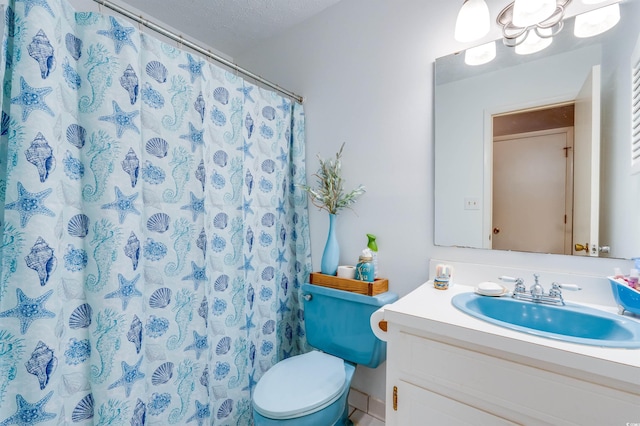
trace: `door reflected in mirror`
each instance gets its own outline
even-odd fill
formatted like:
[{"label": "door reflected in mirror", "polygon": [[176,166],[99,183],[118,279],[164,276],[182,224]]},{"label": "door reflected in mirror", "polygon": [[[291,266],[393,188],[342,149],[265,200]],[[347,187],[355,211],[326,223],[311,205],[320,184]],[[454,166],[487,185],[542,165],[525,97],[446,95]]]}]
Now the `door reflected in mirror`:
[{"label": "door reflected in mirror", "polygon": [[572,254],[573,194],[573,163],[574,103],[498,115],[493,117],[492,249],[543,252],[557,254]]},{"label": "door reflected in mirror", "polygon": [[[567,19],[561,33],[555,36],[551,46],[539,53],[523,56],[517,55],[499,41],[496,59],[488,64],[472,67],[465,64],[463,53],[436,59],[435,116],[435,245],[602,257],[631,258],[640,255],[640,175],[631,173],[631,55],[639,41],[640,0],[629,0],[621,3],[621,19],[618,25],[606,33],[587,39],[573,37],[574,18]],[[552,108],[558,108],[557,116],[545,122],[543,118]]]}]

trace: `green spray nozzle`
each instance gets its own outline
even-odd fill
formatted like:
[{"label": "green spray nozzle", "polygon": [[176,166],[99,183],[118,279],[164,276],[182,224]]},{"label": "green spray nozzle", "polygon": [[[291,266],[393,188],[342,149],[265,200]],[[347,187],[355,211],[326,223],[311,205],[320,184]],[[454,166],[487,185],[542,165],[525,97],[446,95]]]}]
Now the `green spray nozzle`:
[{"label": "green spray nozzle", "polygon": [[368,238],[368,242],[367,247],[373,251],[377,253],[378,249],[376,241],[376,236],[372,234],[366,234]]}]

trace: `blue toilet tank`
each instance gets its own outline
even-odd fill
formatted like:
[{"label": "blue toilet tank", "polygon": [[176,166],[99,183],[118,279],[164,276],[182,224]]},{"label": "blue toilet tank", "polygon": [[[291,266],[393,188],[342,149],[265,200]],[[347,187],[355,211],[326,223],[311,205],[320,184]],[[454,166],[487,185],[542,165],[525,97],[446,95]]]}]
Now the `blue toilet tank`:
[{"label": "blue toilet tank", "polygon": [[377,338],[371,330],[370,321],[371,314],[386,304],[392,303],[398,299],[398,295],[391,292],[382,293],[375,296],[367,296],[355,293],[305,283],[302,287],[304,298],[306,334],[308,343],[315,348],[350,362],[372,368],[376,367],[386,359],[386,343]]}]

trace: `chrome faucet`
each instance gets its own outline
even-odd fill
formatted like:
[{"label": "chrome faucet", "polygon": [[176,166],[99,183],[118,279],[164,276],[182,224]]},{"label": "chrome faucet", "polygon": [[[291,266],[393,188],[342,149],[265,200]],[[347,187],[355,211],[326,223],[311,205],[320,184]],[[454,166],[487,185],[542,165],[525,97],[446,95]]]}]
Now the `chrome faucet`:
[{"label": "chrome faucet", "polygon": [[533,298],[538,298],[544,296],[544,291],[543,287],[539,284],[539,274],[534,274],[534,278],[535,282],[530,288],[530,293]]},{"label": "chrome faucet", "polygon": [[517,299],[530,301],[536,303],[541,303],[559,305],[565,305],[561,289],[576,291],[582,288],[574,284],[564,284],[553,282],[549,293],[545,294],[544,289],[539,282],[539,274],[534,274],[534,283],[527,292],[523,278],[517,278],[506,276],[499,277],[500,280],[507,282],[515,282],[515,287],[511,297]]}]

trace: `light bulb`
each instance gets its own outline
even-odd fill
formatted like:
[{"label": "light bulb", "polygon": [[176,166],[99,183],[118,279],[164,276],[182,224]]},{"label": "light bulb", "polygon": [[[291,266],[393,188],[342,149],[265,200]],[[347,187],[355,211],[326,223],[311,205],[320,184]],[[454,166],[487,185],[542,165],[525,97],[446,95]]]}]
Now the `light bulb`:
[{"label": "light bulb", "polygon": [[488,7],[484,0],[466,0],[458,13],[455,29],[455,39],[460,42],[469,42],[477,40],[481,38],[489,32],[490,26],[490,17]]},{"label": "light bulb", "polygon": [[552,16],[556,9],[556,0],[515,0],[513,8],[513,17],[512,21],[514,25],[521,28],[525,28],[542,22]]},{"label": "light bulb", "polygon": [[605,32],[617,24],[620,19],[620,11],[618,2],[613,4],[575,16],[574,35],[579,38],[585,38],[594,36]]},{"label": "light bulb", "polygon": [[465,62],[467,65],[474,66],[484,64],[489,62],[493,60],[496,56],[496,46],[495,41],[491,41],[491,42],[465,50]]},{"label": "light bulb", "polygon": [[[540,37],[535,31],[531,30],[528,34],[525,40],[520,44],[514,47],[517,54],[524,55],[532,54],[540,51],[544,49],[552,43],[553,37]],[[537,29],[543,34],[551,34],[551,29]]]}]

